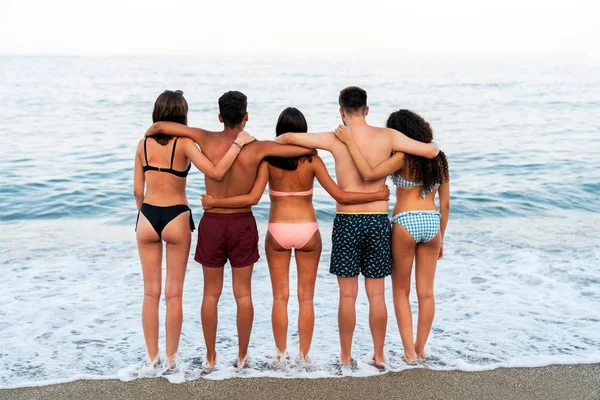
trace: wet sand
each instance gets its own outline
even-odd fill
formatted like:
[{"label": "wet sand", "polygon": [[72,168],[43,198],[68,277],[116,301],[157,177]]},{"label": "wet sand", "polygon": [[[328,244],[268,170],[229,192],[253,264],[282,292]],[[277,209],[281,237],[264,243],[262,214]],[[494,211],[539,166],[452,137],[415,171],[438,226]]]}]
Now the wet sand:
[{"label": "wet sand", "polygon": [[0,390],[0,399],[6,400],[41,399],[46,400],[79,399],[84,400],[147,399],[158,398],[183,400],[188,399],[290,399],[409,399],[414,400],[429,399],[579,399],[600,400],[600,364],[560,365],[536,368],[504,368],[481,372],[435,371],[423,369],[416,369],[364,378],[284,379],[266,378],[237,378],[217,381],[201,379],[181,384],[172,384],[164,379],[140,379],[130,382],[123,382],[115,380],[85,380],[62,384],[38,387]]}]

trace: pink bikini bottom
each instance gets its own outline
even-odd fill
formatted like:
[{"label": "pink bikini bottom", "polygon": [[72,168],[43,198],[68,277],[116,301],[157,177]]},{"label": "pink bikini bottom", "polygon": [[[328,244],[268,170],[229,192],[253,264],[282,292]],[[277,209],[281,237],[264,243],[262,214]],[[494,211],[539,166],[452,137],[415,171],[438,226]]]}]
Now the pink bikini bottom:
[{"label": "pink bikini bottom", "polygon": [[318,226],[317,222],[310,222],[306,223],[269,223],[267,228],[269,232],[275,240],[275,241],[285,249],[292,249],[290,248],[300,249],[304,247],[318,230]]}]

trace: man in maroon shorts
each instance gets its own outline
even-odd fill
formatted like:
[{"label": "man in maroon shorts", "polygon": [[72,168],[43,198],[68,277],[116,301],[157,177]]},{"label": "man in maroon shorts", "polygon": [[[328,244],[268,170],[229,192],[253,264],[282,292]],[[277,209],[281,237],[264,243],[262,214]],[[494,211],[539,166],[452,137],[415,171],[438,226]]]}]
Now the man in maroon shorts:
[{"label": "man in maroon shorts", "polygon": [[[233,291],[237,306],[237,324],[239,347],[237,367],[242,369],[247,363],[247,353],[254,313],[251,295],[251,280],[254,263],[259,259],[258,246],[258,234],[255,220],[250,207],[236,209],[214,208],[204,213],[199,225],[195,260],[203,266],[204,282],[204,293],[201,311],[202,326],[207,349],[205,364],[206,368],[214,368],[216,353],[216,336],[218,317],[218,303],[222,289],[224,266],[228,259],[232,267]],[[247,106],[247,97],[238,91],[229,91],[219,98],[219,119],[224,125],[224,129],[217,133],[170,122],[157,122],[148,130],[147,135],[159,133],[190,138],[200,145],[203,153],[216,165],[230,148],[238,133],[243,130],[248,119]],[[283,145],[270,141],[254,141],[244,147],[231,168],[220,182],[205,175],[206,193],[216,198],[223,198],[246,194],[250,192],[255,181],[259,164],[267,156],[292,157],[309,154],[313,151],[302,147]]]}]

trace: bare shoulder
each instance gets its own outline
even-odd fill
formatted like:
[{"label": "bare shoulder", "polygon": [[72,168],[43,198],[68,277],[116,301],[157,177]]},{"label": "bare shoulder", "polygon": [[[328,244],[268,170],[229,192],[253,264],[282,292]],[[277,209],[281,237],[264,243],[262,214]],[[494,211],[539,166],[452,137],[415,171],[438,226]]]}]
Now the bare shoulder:
[{"label": "bare shoulder", "polygon": [[390,137],[392,137],[398,134],[400,134],[400,132],[394,129],[385,127],[380,127],[382,128],[376,128],[378,129],[380,133],[387,135]]},{"label": "bare shoulder", "polygon": [[316,164],[318,165],[320,164],[324,164],[324,163],[321,157],[317,154],[318,155],[312,155],[311,157],[311,161]]},{"label": "bare shoulder", "polygon": [[186,137],[182,137],[178,139],[178,145],[181,145],[186,147],[196,143],[191,139]]}]

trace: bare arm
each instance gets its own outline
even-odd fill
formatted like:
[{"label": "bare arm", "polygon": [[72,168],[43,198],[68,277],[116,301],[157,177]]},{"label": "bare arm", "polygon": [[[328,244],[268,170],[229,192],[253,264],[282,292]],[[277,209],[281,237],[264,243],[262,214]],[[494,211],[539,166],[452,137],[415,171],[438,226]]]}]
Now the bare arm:
[{"label": "bare arm", "polygon": [[189,126],[173,122],[164,121],[160,121],[152,124],[150,128],[146,132],[145,136],[152,136],[156,134],[161,133],[177,137],[186,137],[200,144],[205,135],[207,131],[203,129],[199,128],[187,127]]},{"label": "bare arm", "polygon": [[201,195],[203,208],[204,210],[208,210],[214,207],[225,208],[244,208],[258,204],[267,184],[269,176],[268,162],[262,162],[259,167],[257,177],[251,191],[248,194],[225,198],[214,198],[213,196],[205,194]]},{"label": "bare arm", "polygon": [[140,141],[137,148],[136,152],[134,168],[134,195],[138,211],[140,210],[144,199],[145,179],[141,157],[142,141]]},{"label": "bare arm", "polygon": [[278,136],[275,140],[276,142],[284,144],[291,144],[309,148],[326,150],[331,152],[337,141],[333,132],[325,132],[321,133],[288,133]]},{"label": "bare arm", "polygon": [[443,258],[443,245],[444,237],[449,217],[450,207],[450,182],[446,181],[441,184],[439,188],[438,193],[439,198],[441,219],[440,224],[440,228],[442,240],[442,246],[440,250],[439,258]]},{"label": "bare arm", "polygon": [[344,125],[340,125],[335,131],[335,135],[340,141],[346,145],[360,173],[365,180],[374,180],[382,178],[392,174],[402,168],[404,164],[404,153],[399,152],[374,167],[370,165],[359,150],[351,135],[350,129]]},{"label": "bare arm", "polygon": [[299,146],[285,145],[280,144],[274,141],[261,141],[252,147],[256,146],[256,153],[260,160],[268,156],[283,157],[297,157],[306,155],[317,154],[314,150]]},{"label": "bare arm", "polygon": [[[221,181],[230,168],[242,149],[233,142],[224,157],[218,162],[216,166],[202,153],[195,143],[190,140],[182,140],[184,147],[186,157],[202,172],[208,176],[218,181]],[[246,132],[242,131],[237,136],[236,141],[242,145],[242,146],[254,140],[254,138]]]},{"label": "bare arm", "polygon": [[385,185],[377,192],[364,193],[358,192],[345,192],[335,183],[329,174],[325,165],[320,157],[314,156],[312,161],[315,176],[323,188],[340,204],[360,204],[378,201],[388,201],[390,194],[389,188]]},{"label": "bare arm", "polygon": [[431,159],[435,158],[439,152],[439,147],[435,142],[425,143],[412,139],[400,132],[392,129],[388,129],[391,136],[391,143],[393,151],[398,152],[402,152]]}]

